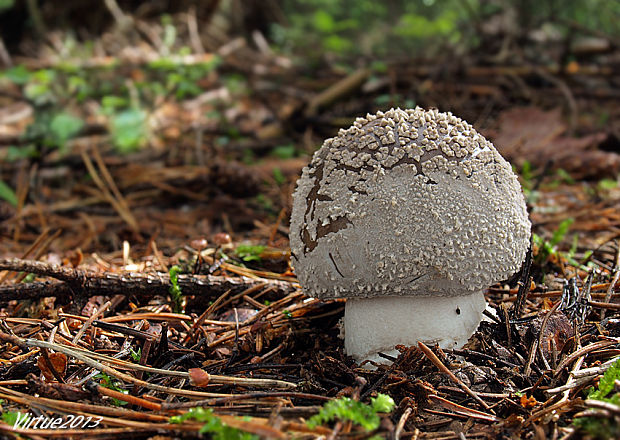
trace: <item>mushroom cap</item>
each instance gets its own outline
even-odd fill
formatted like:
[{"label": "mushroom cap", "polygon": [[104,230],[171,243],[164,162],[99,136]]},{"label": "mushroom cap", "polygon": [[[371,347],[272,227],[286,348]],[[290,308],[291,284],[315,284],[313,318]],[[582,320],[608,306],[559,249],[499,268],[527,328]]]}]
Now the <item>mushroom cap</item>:
[{"label": "mushroom cap", "polygon": [[520,268],[528,248],[531,227],[520,185],[510,166],[490,143],[468,123],[448,113],[417,108],[405,110],[394,109],[357,119],[351,127],[326,140],[303,171],[293,195],[290,236],[293,265],[306,295],[319,298],[397,296],[461,295],[481,290],[512,275]]}]

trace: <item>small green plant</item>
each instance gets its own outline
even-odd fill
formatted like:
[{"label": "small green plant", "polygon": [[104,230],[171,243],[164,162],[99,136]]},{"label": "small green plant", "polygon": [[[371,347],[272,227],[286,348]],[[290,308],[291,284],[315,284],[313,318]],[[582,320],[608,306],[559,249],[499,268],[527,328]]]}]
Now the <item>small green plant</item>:
[{"label": "small green plant", "polygon": [[182,423],[187,420],[192,419],[204,423],[199,432],[202,434],[209,433],[213,440],[259,440],[258,436],[229,426],[222,422],[220,418],[213,414],[213,410],[207,408],[197,407],[191,409],[185,414],[178,416],[174,416],[170,418],[170,422],[178,424]]},{"label": "small green plant", "polygon": [[283,314],[286,318],[291,319],[292,317],[292,313],[288,310],[286,309],[282,311]]},{"label": "small green plant", "polygon": [[140,346],[137,350],[132,350],[134,349],[130,347],[129,349],[131,358],[135,362],[139,362],[141,357],[141,350]]},{"label": "small green plant", "polygon": [[245,262],[257,262],[261,260],[261,253],[265,250],[265,246],[259,245],[239,245],[235,251],[236,255],[240,258]]},{"label": "small green plant", "polygon": [[10,204],[16,207],[18,203],[17,197],[15,193],[11,187],[10,187],[2,181],[0,179],[0,199],[4,200]]},{"label": "small green plant", "polygon": [[14,0],[0,0],[0,12],[4,12],[3,11],[11,8],[14,6],[15,2]]},{"label": "small green plant", "polygon": [[[572,424],[582,429],[595,438],[601,439],[620,438],[620,427],[616,418],[612,417],[588,417],[577,417]],[[618,358],[607,370],[599,381],[598,387],[589,389],[587,398],[602,401],[616,405],[620,405],[620,393],[610,394],[614,389],[615,381],[620,379],[620,358]]]},{"label": "small green plant", "polygon": [[351,421],[369,431],[379,428],[380,421],[379,412],[388,413],[392,411],[395,404],[392,398],[388,395],[379,393],[376,398],[371,398],[371,404],[369,405],[363,403],[352,399],[348,397],[342,397],[338,399],[327,402],[320,411],[319,413],[312,417],[307,421],[307,425],[312,428],[322,424],[330,422],[336,419]]},{"label": "small green plant", "polygon": [[263,210],[269,212],[273,212],[274,208],[274,206],[272,200],[261,193],[256,196],[254,200],[255,200],[256,204]]},{"label": "small green plant", "polygon": [[170,268],[169,273],[170,281],[171,285],[169,291],[171,298],[173,302],[173,310],[178,313],[183,311],[183,306],[184,298],[180,287],[178,283],[178,275],[181,270],[179,266],[175,265]]},{"label": "small green plant", "polygon": [[67,113],[62,112],[55,115],[50,122],[49,128],[50,130],[50,137],[49,141],[55,146],[62,148],[64,148],[68,140],[76,136],[80,132],[84,125],[83,120]]},{"label": "small green plant", "polygon": [[541,194],[535,189],[536,181],[536,176],[533,170],[532,163],[526,160],[522,164],[520,170],[513,164],[513,171],[520,176],[521,185],[526,201],[528,205],[534,205],[537,201]]},{"label": "small green plant", "polygon": [[398,106],[399,107],[411,108],[415,108],[415,101],[409,98],[406,98],[402,95],[397,93],[395,94],[384,94],[378,95],[375,99],[375,104],[381,108],[386,108]]},{"label": "small green plant", "polygon": [[597,388],[590,388],[588,395],[588,399],[593,399],[606,401],[617,404],[620,404],[620,394],[618,393],[608,399],[607,397],[614,388],[615,384],[615,380],[620,380],[620,357],[606,371],[600,380]]},{"label": "small green plant", "polygon": [[36,277],[37,276],[33,273],[28,273],[24,279],[23,279],[22,283],[31,283],[35,281]]},{"label": "small green plant", "polygon": [[[34,118],[23,134],[19,147],[10,148],[8,158],[12,160],[41,156],[50,148],[63,149],[70,140],[80,135],[85,124],[85,118],[71,114],[65,109],[79,109],[86,101],[98,101],[101,105],[101,113],[107,118],[111,143],[122,153],[132,152],[144,146],[152,136],[149,128],[148,117],[151,110],[166,99],[184,99],[202,94],[201,80],[217,69],[221,60],[215,56],[203,62],[187,62],[184,57],[188,53],[181,48],[176,54],[170,53],[176,37],[176,29],[166,23],[164,41],[167,51],[166,56],[141,67],[135,80],[128,80],[127,75],[117,72],[122,66],[115,65],[97,66],[87,69],[71,61],[60,63],[51,68],[34,70],[21,65],[0,72],[0,88],[7,82],[20,88],[25,99],[34,107]],[[81,46],[68,55],[69,59],[82,59],[90,56],[85,46]]]},{"label": "small green plant", "polygon": [[296,156],[297,152],[296,148],[294,144],[290,144],[286,145],[283,145],[275,147],[271,150],[270,155],[274,156],[280,159],[290,159]]},{"label": "small green plant", "polygon": [[286,181],[286,178],[280,169],[276,167],[276,168],[273,169],[273,176],[276,183],[279,186],[283,185]]},{"label": "small green plant", "polygon": [[12,411],[6,411],[8,412],[3,412],[0,417],[4,422],[11,426],[15,426],[17,421],[21,418],[21,413]]},{"label": "small green plant", "polygon": [[145,144],[148,139],[147,122],[147,114],[144,110],[137,108],[130,108],[113,114],[110,120],[110,132],[113,143],[120,153],[129,153],[137,150]]},{"label": "small green plant", "polygon": [[[96,379],[100,379],[100,384],[101,386],[124,394],[128,394],[128,391],[122,388],[121,387],[121,382],[113,379],[105,373],[101,372],[95,376]],[[115,398],[111,398],[112,403],[117,406],[123,406],[127,405],[127,402]]]},{"label": "small green plant", "polygon": [[537,234],[532,234],[532,239],[535,246],[538,247],[538,252],[536,256],[536,262],[542,265],[548,260],[551,255],[556,255],[558,251],[557,252],[556,246],[563,240],[575,219],[569,218],[562,221],[554,232],[549,240],[545,240]]},{"label": "small green plant", "polygon": [[524,160],[524,161],[521,168],[520,174],[524,182],[523,186],[528,188],[531,189],[534,178],[535,177],[533,173],[531,162],[527,161],[529,160]]},{"label": "small green plant", "polygon": [[575,182],[574,178],[565,170],[563,169],[558,169],[556,172],[556,176],[559,183],[574,184]]},{"label": "small green plant", "polygon": [[619,184],[617,180],[611,179],[606,178],[601,180],[597,183],[597,189],[600,191],[609,191],[614,189],[618,187],[618,183]]},{"label": "small green plant", "polygon": [[551,246],[555,247],[558,244],[563,240],[567,233],[574,220],[573,218],[569,218],[564,220],[559,224],[557,228],[553,233],[551,238],[549,242]]}]

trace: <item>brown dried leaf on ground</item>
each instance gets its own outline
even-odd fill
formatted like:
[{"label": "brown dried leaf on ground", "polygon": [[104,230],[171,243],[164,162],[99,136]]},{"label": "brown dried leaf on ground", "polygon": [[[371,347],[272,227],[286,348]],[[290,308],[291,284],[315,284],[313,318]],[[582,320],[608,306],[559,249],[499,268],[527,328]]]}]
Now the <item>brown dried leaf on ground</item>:
[{"label": "brown dried leaf on ground", "polygon": [[530,162],[535,167],[541,169],[550,164],[553,169],[564,169],[576,178],[598,178],[615,176],[620,170],[620,155],[616,152],[605,151],[600,148],[601,144],[608,138],[608,134],[602,132],[587,135],[579,138],[566,136],[567,125],[562,119],[560,108],[547,111],[534,107],[515,107],[502,112],[499,117],[497,128],[487,132],[502,155],[513,164],[520,166],[526,161]]},{"label": "brown dried leaf on ground", "polygon": [[46,380],[51,381],[55,381],[55,376],[51,369],[52,367],[61,377],[65,374],[67,367],[67,363],[68,363],[66,355],[59,353],[50,353],[47,357],[43,356],[39,357],[37,361],[37,365],[46,379]]}]

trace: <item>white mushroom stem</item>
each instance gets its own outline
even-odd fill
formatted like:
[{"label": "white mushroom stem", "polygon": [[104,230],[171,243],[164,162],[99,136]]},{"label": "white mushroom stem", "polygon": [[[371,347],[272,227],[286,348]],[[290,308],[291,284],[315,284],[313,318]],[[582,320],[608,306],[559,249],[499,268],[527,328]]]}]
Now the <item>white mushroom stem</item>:
[{"label": "white mushroom stem", "polygon": [[419,341],[432,344],[438,343],[441,348],[459,348],[463,346],[479,325],[486,303],[482,291],[461,296],[425,297],[421,296],[399,297],[349,298],[346,303],[344,320],[345,334],[345,352],[359,362],[368,359],[385,363],[385,359],[375,355],[379,352],[392,355],[398,354],[394,347],[400,344],[407,346],[415,345]]}]

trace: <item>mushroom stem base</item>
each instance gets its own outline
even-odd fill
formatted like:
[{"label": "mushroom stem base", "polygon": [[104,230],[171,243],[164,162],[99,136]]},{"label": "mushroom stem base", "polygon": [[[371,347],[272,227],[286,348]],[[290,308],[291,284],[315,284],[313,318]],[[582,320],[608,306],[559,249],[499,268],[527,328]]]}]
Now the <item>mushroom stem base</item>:
[{"label": "mushroom stem base", "polygon": [[461,296],[443,297],[381,297],[357,299],[347,299],[344,318],[345,338],[345,352],[359,362],[368,359],[385,363],[385,359],[377,356],[378,352],[395,355],[399,353],[393,348],[399,344],[407,346],[416,345],[418,340],[430,344],[438,343],[441,348],[461,348],[477,328],[486,305],[483,292],[477,292]]}]

